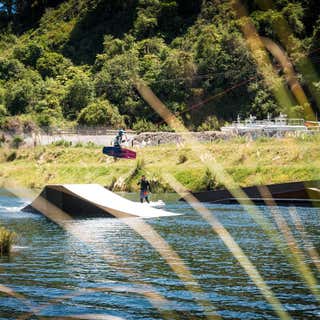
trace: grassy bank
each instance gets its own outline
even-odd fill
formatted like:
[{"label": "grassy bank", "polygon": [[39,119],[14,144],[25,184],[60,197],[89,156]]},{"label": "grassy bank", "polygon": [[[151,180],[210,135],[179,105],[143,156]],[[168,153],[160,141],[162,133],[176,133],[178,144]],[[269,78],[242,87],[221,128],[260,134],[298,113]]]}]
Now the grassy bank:
[{"label": "grassy bank", "polygon": [[[98,183],[116,190],[131,191],[137,190],[136,182],[142,173],[146,174],[155,186],[156,192],[171,190],[162,177],[162,172],[169,173],[173,175],[190,190],[197,191],[216,187],[220,185],[194,152],[188,146],[164,145],[157,147],[147,147],[137,150],[138,158],[134,160],[120,160],[116,161],[101,154],[101,147],[91,145],[87,146],[55,146],[51,145],[32,148],[9,149],[4,147],[0,148],[0,184],[4,185],[8,180],[14,181],[17,185],[32,188],[42,188],[45,184],[66,183]],[[297,138],[269,139],[259,139],[255,141],[247,141],[243,138],[239,138],[228,141],[218,141],[204,145],[208,150],[234,179],[238,183],[243,186],[315,179],[320,179],[320,136]]]}]

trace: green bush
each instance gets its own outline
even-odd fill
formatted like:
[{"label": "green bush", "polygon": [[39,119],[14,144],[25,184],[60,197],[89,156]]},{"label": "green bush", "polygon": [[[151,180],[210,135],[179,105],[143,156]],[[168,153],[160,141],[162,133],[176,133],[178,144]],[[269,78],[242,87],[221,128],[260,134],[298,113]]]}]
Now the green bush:
[{"label": "green bush", "polygon": [[1,126],[1,128],[5,131],[10,132],[8,133],[14,134],[16,133],[21,134],[23,131],[23,123],[21,119],[17,117],[7,117]]},{"label": "green bush", "polygon": [[2,118],[6,116],[7,115],[8,115],[6,107],[2,104],[0,104],[0,118]]},{"label": "green bush", "polygon": [[133,191],[134,189],[134,187],[132,185],[132,184],[136,179],[138,177],[143,174],[144,166],[145,168],[145,163],[144,159],[137,159],[137,160],[134,167],[133,168],[126,178],[124,182],[126,187],[128,191]]},{"label": "green bush", "polygon": [[138,121],[134,123],[132,129],[138,133],[145,132],[149,132],[158,131],[158,127],[153,123],[144,119],[139,119]]},{"label": "green bush", "polygon": [[0,87],[0,105],[3,105],[5,102],[6,89],[4,87]]},{"label": "green bush", "polygon": [[14,49],[13,56],[17,59],[23,63],[28,66],[35,67],[36,67],[37,60],[40,58],[43,53],[44,50],[42,46],[37,43],[33,42],[30,42],[24,45],[18,46],[17,45]]},{"label": "green bush", "polygon": [[16,116],[14,117],[7,117],[3,119],[3,122],[0,121],[0,128],[3,130],[8,132],[12,134],[16,134],[29,133],[37,131],[37,125],[30,119],[24,119],[20,117]]},{"label": "green bush", "polygon": [[35,114],[34,117],[36,120],[37,124],[41,127],[47,127],[51,125],[54,125],[58,123],[63,121],[62,107],[61,109],[59,98],[55,96],[51,95],[47,95],[41,100],[36,103],[34,109]]},{"label": "green bush", "polygon": [[13,244],[16,239],[16,234],[13,232],[8,230],[3,227],[0,227],[0,256],[7,255],[11,254],[10,253],[11,248]]},{"label": "green bush", "polygon": [[150,121],[148,121],[144,119],[139,119],[133,124],[132,129],[138,133],[145,132],[154,132],[161,131],[172,132],[173,130],[171,128],[164,124],[156,124]]},{"label": "green bush", "polygon": [[53,118],[52,117],[47,111],[43,111],[43,112],[37,115],[36,120],[37,124],[41,127],[49,127],[51,126],[53,122]]},{"label": "green bush", "polygon": [[[6,32],[3,30],[5,32],[1,32],[0,37],[0,46],[1,50],[6,50],[17,44],[18,38],[17,40],[17,36],[12,33]],[[7,31],[9,31],[8,29]]]},{"label": "green bush", "polygon": [[62,103],[63,103],[63,112],[66,118],[74,120],[77,116],[79,114],[80,110],[87,106],[93,100],[94,94],[94,88],[93,83],[86,73],[82,72],[71,80],[67,81],[67,91]]},{"label": "green bush", "polygon": [[1,144],[6,142],[6,138],[4,134],[2,133],[0,136],[0,142]]},{"label": "green bush", "polygon": [[11,115],[16,115],[23,114],[29,112],[33,109],[34,105],[41,97],[42,86],[43,84],[41,77],[35,71],[29,70],[25,72],[23,78],[16,81],[12,81],[7,83],[5,96],[4,98],[6,107],[8,111]]},{"label": "green bush", "polygon": [[218,130],[220,129],[220,125],[219,121],[216,116],[210,116],[198,127],[198,131],[207,131]]},{"label": "green bush", "polygon": [[80,148],[84,147],[84,144],[82,142],[78,142],[73,146],[76,148]]},{"label": "green bush", "polygon": [[67,141],[62,139],[60,140],[59,140],[52,142],[52,145],[57,146],[65,147],[69,147],[72,146],[72,142],[71,141]]},{"label": "green bush", "polygon": [[22,137],[18,135],[17,135],[13,137],[11,143],[12,147],[17,149],[22,145],[24,141],[23,137]]},{"label": "green bush", "polygon": [[320,37],[320,17],[318,17],[318,19],[315,24],[312,38],[312,45],[311,43],[312,49],[317,49],[319,47]]},{"label": "green bush", "polygon": [[6,157],[6,161],[9,162],[14,161],[17,157],[17,152],[15,151],[13,151],[9,153]]},{"label": "green bush", "polygon": [[165,181],[164,181],[162,177],[156,176],[154,176],[149,179],[149,180],[152,193],[158,193],[171,192],[173,191],[171,186]]},{"label": "green bush", "polygon": [[22,124],[23,128],[23,132],[27,134],[30,133],[38,131],[38,127],[34,121],[30,119],[24,119]]},{"label": "green bush", "polygon": [[104,53],[108,59],[112,58],[117,55],[120,54],[124,53],[124,49],[126,46],[126,42],[123,40],[115,38],[111,35],[106,35],[104,38],[104,43],[103,41],[104,49]]},{"label": "green bush", "polygon": [[[293,98],[276,100],[273,90],[259,75],[260,71],[244,40],[241,28],[242,19],[236,19],[230,2],[191,0],[80,1],[82,5],[73,7],[69,0],[58,5],[60,1],[4,1],[4,7],[0,7],[0,54],[0,105],[4,105],[10,115],[18,115],[28,113],[41,114],[37,120],[40,125],[55,123],[56,116],[43,110],[61,108],[64,119],[93,124],[111,122],[100,115],[88,115],[94,99],[107,100],[119,110],[117,116],[120,121],[119,114],[123,115],[127,126],[135,125],[138,131],[159,130],[150,123],[139,123],[141,118],[154,123],[162,120],[140,95],[135,86],[135,78],[141,78],[174,114],[183,120],[188,128],[203,130],[217,129],[220,125],[208,116],[216,115],[218,119],[234,120],[237,114],[245,115],[254,114],[260,119],[270,113],[275,115],[281,110],[290,116],[303,113],[304,108],[287,106],[298,104]],[[315,49],[319,46],[320,26],[316,1],[297,1],[277,0],[270,8],[262,1],[244,1],[249,16],[261,35],[268,36],[277,43],[282,42],[274,26],[288,23],[293,32],[287,40],[288,57],[296,63],[300,81],[304,87],[309,83],[311,89],[306,91],[307,98],[312,102],[317,94],[317,79],[309,72],[308,59],[302,58],[304,52],[314,59]],[[9,21],[6,5],[17,7]],[[319,64],[314,64],[315,74],[319,71]],[[285,84],[284,72],[279,72]],[[32,15],[40,7],[36,17]],[[79,116],[80,111],[90,106]]]},{"label": "green bush", "polygon": [[202,180],[203,180],[204,189],[207,190],[214,190],[219,189],[223,187],[223,185],[217,181],[215,177],[209,168],[207,168],[205,172]]},{"label": "green bush", "polygon": [[0,80],[6,80],[6,81],[10,79],[19,79],[24,70],[25,69],[23,65],[20,61],[16,59],[12,59],[0,58]]},{"label": "green bush", "polygon": [[105,187],[108,189],[112,191],[115,191],[114,188],[117,181],[117,178],[114,176],[113,176],[109,185]]},{"label": "green bush", "polygon": [[143,1],[139,1],[139,5],[137,9],[137,16],[134,22],[133,32],[136,37],[141,39],[150,37],[155,35],[157,29],[158,23],[158,19],[157,19],[161,9],[161,1],[145,0]]},{"label": "green bush", "polygon": [[94,142],[90,141],[86,143],[86,147],[89,148],[96,148],[97,146]]},{"label": "green bush", "polygon": [[91,103],[86,107],[82,109],[78,117],[77,122],[82,125],[101,125],[113,127],[124,127],[124,118],[119,113],[118,108],[113,105],[107,100],[97,100]]},{"label": "green bush", "polygon": [[179,154],[177,164],[181,164],[186,162],[188,159],[188,157],[184,154]]},{"label": "green bush", "polygon": [[[96,93],[98,97],[106,97],[111,103],[121,107],[120,112],[132,115],[130,112],[132,110],[127,110],[125,106],[125,102],[130,96],[133,100],[137,100],[137,94],[134,89],[132,77],[138,73],[138,69],[139,59],[135,51],[130,51],[121,55],[117,55],[111,59],[107,60],[103,66],[102,70],[95,75],[95,83]],[[134,110],[134,115],[137,111],[139,110]]]},{"label": "green bush", "polygon": [[44,79],[47,77],[53,77],[53,78],[59,75],[61,75],[65,73],[67,68],[72,65],[71,62],[62,55],[58,53],[52,52],[46,52],[37,60],[36,67],[39,72]]}]

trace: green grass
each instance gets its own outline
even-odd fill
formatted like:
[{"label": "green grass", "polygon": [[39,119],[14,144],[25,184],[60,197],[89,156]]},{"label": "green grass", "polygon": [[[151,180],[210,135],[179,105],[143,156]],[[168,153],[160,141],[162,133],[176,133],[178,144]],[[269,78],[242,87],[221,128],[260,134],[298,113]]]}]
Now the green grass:
[{"label": "green grass", "polygon": [[[205,190],[208,186],[206,180],[208,163],[201,162],[199,158],[203,151],[202,146],[195,146],[195,153],[188,146],[164,145],[137,149],[138,158],[134,160],[122,160],[115,161],[111,158],[103,155],[100,147],[92,147],[88,148],[83,146],[50,145],[33,148],[21,148],[15,151],[17,156],[13,159],[8,159],[8,155],[14,150],[6,148],[0,148],[0,185],[5,183],[9,180],[20,186],[35,188],[42,188],[45,184],[76,183],[98,183],[106,186],[115,185],[117,181],[125,181],[121,188],[127,190],[134,191],[138,189],[136,183],[141,174],[146,174],[154,183],[160,191],[170,189],[163,178],[161,173],[169,173],[181,182],[188,189],[194,191]],[[249,142],[244,139],[236,139],[228,141],[222,141],[204,144],[207,150],[236,182],[242,186],[277,183],[292,181],[320,179],[320,141],[319,136],[304,138],[263,139]],[[213,173],[211,185],[221,185],[214,180],[215,175]],[[187,160],[182,163],[181,155],[185,156]]]}]

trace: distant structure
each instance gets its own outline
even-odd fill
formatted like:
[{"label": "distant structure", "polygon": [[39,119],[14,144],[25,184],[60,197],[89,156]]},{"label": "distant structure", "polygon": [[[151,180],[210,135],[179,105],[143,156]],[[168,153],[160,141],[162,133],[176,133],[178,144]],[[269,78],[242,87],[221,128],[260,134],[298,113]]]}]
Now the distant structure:
[{"label": "distant structure", "polygon": [[263,120],[256,120],[255,116],[250,115],[248,119],[241,121],[239,114],[237,120],[230,125],[222,127],[221,131],[225,133],[237,135],[243,135],[250,134],[253,136],[282,136],[288,133],[298,133],[319,131],[320,126],[320,122],[314,122],[311,127],[310,122],[306,121],[303,119],[288,119],[287,115],[280,113],[280,115],[272,120],[268,114],[268,118]]}]

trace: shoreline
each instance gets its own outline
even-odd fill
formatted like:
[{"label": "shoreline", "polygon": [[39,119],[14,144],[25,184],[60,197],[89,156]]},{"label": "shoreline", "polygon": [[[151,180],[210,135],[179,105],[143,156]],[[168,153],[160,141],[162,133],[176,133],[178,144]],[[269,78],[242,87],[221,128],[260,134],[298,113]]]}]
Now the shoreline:
[{"label": "shoreline", "polygon": [[[30,147],[21,147],[17,149],[0,147],[0,186],[11,180],[19,186],[34,189],[40,189],[49,184],[78,183],[98,183],[114,191],[124,191],[129,192],[138,190],[136,183],[141,174],[145,174],[152,183],[156,192],[167,192],[173,190],[162,176],[162,172],[171,174],[190,191],[194,192],[218,189],[223,187],[215,177],[187,144],[167,144],[156,146],[146,146],[142,148],[135,148],[138,154],[137,160],[120,160],[115,162],[113,158],[103,155],[100,146],[90,145],[75,146],[53,145]],[[300,137],[259,139],[251,141],[241,138],[201,143],[201,147],[205,146],[209,154],[216,158],[226,171],[240,187],[269,184],[320,179],[320,137],[314,136],[305,139]]]}]

